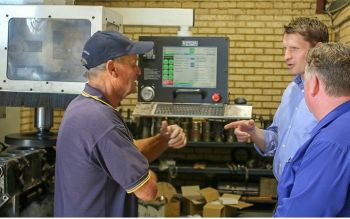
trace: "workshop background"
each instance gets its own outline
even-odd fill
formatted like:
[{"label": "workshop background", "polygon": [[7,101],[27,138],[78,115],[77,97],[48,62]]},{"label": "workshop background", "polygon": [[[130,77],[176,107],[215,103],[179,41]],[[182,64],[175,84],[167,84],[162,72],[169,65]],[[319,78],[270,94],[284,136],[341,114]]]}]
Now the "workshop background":
[{"label": "workshop background", "polygon": [[[242,0],[235,0],[229,1],[225,0],[195,1],[184,0],[172,1],[161,0],[157,1],[146,1],[132,0],[116,1],[108,0],[104,1],[82,0],[76,0],[76,5],[100,5],[108,7],[143,8],[189,8],[194,9],[195,18],[194,25],[190,30],[194,36],[226,36],[230,38],[229,65],[229,80],[228,85],[230,94],[230,101],[239,96],[246,98],[249,104],[253,105],[253,114],[268,119],[274,114],[280,101],[283,90],[293,78],[287,70],[283,58],[282,37],[283,25],[287,24],[293,17],[302,16],[317,17],[328,25],[332,41],[338,41],[346,43],[350,41],[348,17],[350,12],[350,7],[347,6],[331,13],[316,13],[317,0],[256,0],[252,1]],[[123,32],[136,41],[140,35],[176,35],[179,27],[125,26]],[[34,131],[34,109],[22,108],[20,114],[20,132]],[[133,109],[137,99],[136,94],[130,96],[122,102],[122,109]],[[51,130],[57,131],[63,114],[63,110],[54,110],[54,124]]]},{"label": "workshop background", "polygon": [[[138,8],[185,8],[194,9],[194,27],[189,28],[193,36],[220,36],[229,37],[230,41],[229,58],[229,77],[228,85],[230,94],[229,99],[232,104],[235,97],[244,97],[253,108],[253,113],[256,117],[257,126],[263,126],[262,121],[269,121],[274,114],[280,102],[282,93],[293,77],[287,70],[283,57],[282,39],[283,25],[287,24],[292,18],[300,16],[316,17],[328,25],[330,34],[330,40],[349,43],[350,39],[350,7],[347,1],[337,0],[343,3],[344,7],[330,8],[326,14],[323,9],[333,1],[299,0],[256,0],[252,1],[244,0],[203,0],[191,1],[187,0],[167,1],[163,0],[153,1],[146,0],[142,1],[136,0],[110,1],[76,0],[75,5],[99,5],[109,7]],[[0,120],[0,137],[9,133],[35,131],[34,122],[34,108],[19,108],[9,107],[5,109],[0,107],[0,118],[6,117]],[[185,148],[180,151],[168,151],[162,158],[170,160],[180,158],[185,161],[191,161],[230,162],[233,157],[232,148],[218,147],[206,147],[191,147]],[[179,27],[139,26],[129,26],[125,25],[122,32],[136,41],[139,36],[176,36]],[[210,185],[216,174],[207,174],[205,183],[202,175],[190,174],[182,178],[178,175],[177,182],[168,179],[174,186],[185,185]],[[137,101],[137,97],[135,93],[124,100],[121,107],[123,116],[127,117],[128,109],[131,113]],[[54,110],[54,119],[51,131],[57,132],[65,110]],[[268,178],[273,179],[271,171]],[[272,182],[268,181],[268,185]]]}]

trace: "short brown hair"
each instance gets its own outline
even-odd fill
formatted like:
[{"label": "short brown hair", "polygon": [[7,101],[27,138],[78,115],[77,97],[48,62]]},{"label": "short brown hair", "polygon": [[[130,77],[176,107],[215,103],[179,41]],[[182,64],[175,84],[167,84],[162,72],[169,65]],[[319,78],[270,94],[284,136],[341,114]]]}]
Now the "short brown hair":
[{"label": "short brown hair", "polygon": [[313,48],[318,42],[320,42],[324,43],[328,42],[329,35],[327,26],[322,22],[319,20],[315,18],[301,17],[297,17],[292,20],[289,24],[284,26],[284,34],[288,34],[297,33],[303,36],[305,40],[309,42]]}]

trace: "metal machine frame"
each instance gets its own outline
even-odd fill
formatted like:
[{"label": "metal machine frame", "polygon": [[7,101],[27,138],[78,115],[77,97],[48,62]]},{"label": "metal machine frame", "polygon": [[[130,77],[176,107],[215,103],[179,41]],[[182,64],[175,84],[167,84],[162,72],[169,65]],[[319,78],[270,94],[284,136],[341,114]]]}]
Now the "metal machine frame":
[{"label": "metal machine frame", "polygon": [[122,17],[115,12],[102,6],[86,6],[64,5],[1,5],[0,10],[0,32],[2,33],[0,36],[0,60],[0,87],[1,91],[25,92],[42,93],[59,93],[78,94],[83,88],[85,82],[46,81],[36,81],[16,80],[12,80],[7,77],[7,70],[8,52],[7,48],[8,44],[8,34],[9,20],[12,18],[40,18],[63,19],[85,19],[91,21],[91,35],[95,32],[99,30],[111,29],[118,30],[122,29]]}]

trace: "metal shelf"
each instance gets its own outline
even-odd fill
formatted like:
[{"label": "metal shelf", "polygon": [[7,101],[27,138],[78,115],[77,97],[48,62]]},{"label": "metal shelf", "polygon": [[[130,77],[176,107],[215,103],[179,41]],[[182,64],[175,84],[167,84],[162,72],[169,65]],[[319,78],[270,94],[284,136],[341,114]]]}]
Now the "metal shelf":
[{"label": "metal shelf", "polygon": [[247,148],[251,148],[253,147],[253,143],[234,142],[233,143],[223,142],[202,142],[204,141],[195,142],[189,141],[186,146],[187,147],[213,147],[228,148],[243,147]]},{"label": "metal shelf", "polygon": [[[243,169],[231,170],[230,168],[222,166],[212,167],[206,167],[202,169],[195,168],[191,166],[173,166],[175,167],[170,167],[172,172],[183,173],[192,173],[196,174],[200,173],[207,174],[227,174],[238,175],[242,175],[249,174],[247,175],[266,176],[273,176],[272,170],[264,169],[258,169],[254,168],[250,169],[247,169],[247,173],[245,169]],[[154,165],[150,164],[150,169],[157,172],[162,172],[169,171],[169,169],[163,170],[159,170],[159,169],[158,165]]]}]

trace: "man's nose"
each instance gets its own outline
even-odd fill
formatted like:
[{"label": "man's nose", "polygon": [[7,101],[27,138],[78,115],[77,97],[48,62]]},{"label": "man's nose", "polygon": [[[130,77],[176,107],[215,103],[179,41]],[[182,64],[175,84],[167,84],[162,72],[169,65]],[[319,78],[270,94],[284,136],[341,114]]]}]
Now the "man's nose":
[{"label": "man's nose", "polygon": [[287,49],[286,48],[284,55],[284,60],[289,60],[292,56],[291,57],[291,52]]}]

